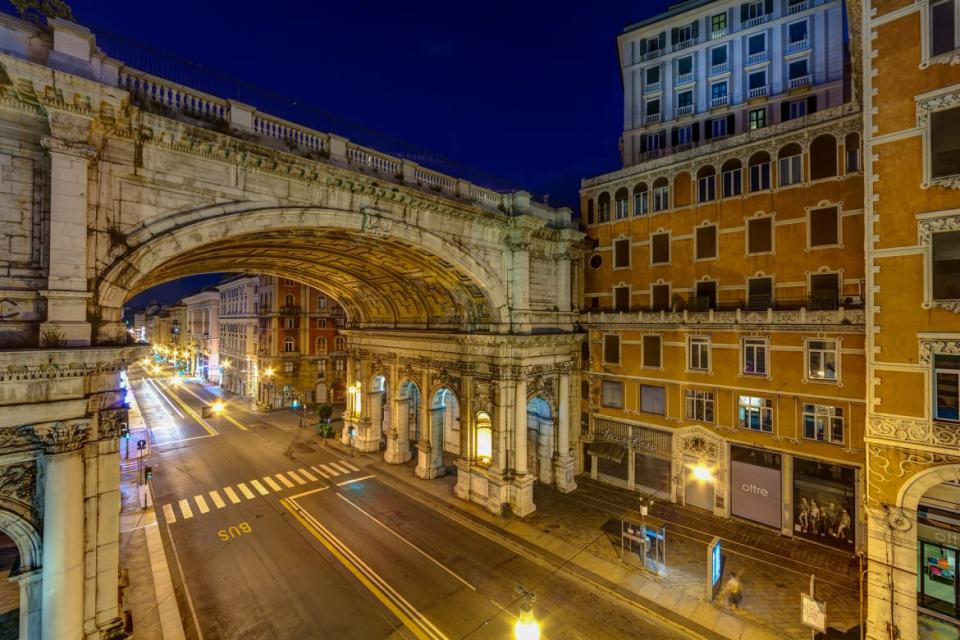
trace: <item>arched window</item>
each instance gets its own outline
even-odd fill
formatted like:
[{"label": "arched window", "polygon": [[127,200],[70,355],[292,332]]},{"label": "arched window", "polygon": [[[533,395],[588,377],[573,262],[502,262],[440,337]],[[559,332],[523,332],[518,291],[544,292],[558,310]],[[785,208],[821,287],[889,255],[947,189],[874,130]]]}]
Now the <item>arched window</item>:
[{"label": "arched window", "polygon": [[640,183],[634,187],[634,214],[635,216],[648,214],[649,210],[649,195],[646,183]]},{"label": "arched window", "polygon": [[319,296],[317,300],[317,305],[318,311],[324,310],[327,306],[327,298],[324,296]]},{"label": "arched window", "polygon": [[771,159],[769,153],[762,151],[756,153],[750,157],[748,162],[749,172],[749,189],[751,193],[767,190],[771,188]]},{"label": "arched window", "polygon": [[778,187],[786,187],[800,183],[803,179],[802,154],[802,149],[798,143],[791,143],[781,148],[778,154]]},{"label": "arched window", "polygon": [[833,135],[827,134],[823,134],[814,139],[810,146],[810,166],[811,180],[817,180],[838,176],[837,142]]},{"label": "arched window", "polygon": [[708,165],[700,169],[697,174],[697,180],[698,202],[702,203],[712,201],[716,199],[716,172],[713,166]]},{"label": "arched window", "polygon": [[289,307],[294,305],[294,296],[291,294],[286,294],[284,301],[285,299],[284,305]]},{"label": "arched window", "polygon": [[316,339],[316,350],[318,354],[326,353],[327,349],[327,337],[321,336]]},{"label": "arched window", "polygon": [[629,193],[626,188],[619,188],[615,194],[615,215],[617,220],[623,219],[627,218],[629,214],[628,209],[628,197]]},{"label": "arched window", "polygon": [[693,195],[693,178],[689,172],[682,171],[674,175],[673,180],[673,207],[679,207],[690,206]]},{"label": "arched window", "polygon": [[594,209],[594,201],[591,197],[587,201],[587,224],[594,224],[595,220]]},{"label": "arched window", "polygon": [[845,172],[849,174],[861,171],[860,154],[860,137],[858,133],[852,132],[847,135],[844,142],[845,154]]},{"label": "arched window", "polygon": [[730,159],[723,164],[721,169],[722,185],[722,197],[727,198],[741,195],[742,191],[742,162],[738,159]]},{"label": "arched window", "polygon": [[492,420],[487,412],[481,411],[476,416],[476,456],[479,462],[488,465],[492,458]]},{"label": "arched window", "polygon": [[335,351],[344,351],[346,347],[346,338],[342,336],[337,336],[335,339]]},{"label": "arched window", "polygon": [[295,340],[291,337],[287,337],[284,341],[284,352],[295,352]]},{"label": "arched window", "polygon": [[600,223],[610,222],[610,197],[608,193],[604,192],[598,197],[598,218]]},{"label": "arched window", "polygon": [[664,211],[669,208],[669,183],[666,177],[662,177],[653,182],[653,193],[654,203],[653,208],[654,212]]}]

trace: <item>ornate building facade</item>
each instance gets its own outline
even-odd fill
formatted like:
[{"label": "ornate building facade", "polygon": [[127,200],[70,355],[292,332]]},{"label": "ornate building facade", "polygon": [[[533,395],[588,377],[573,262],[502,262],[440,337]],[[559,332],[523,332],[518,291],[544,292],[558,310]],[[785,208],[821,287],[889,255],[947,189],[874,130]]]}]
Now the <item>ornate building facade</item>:
[{"label": "ornate building facade", "polygon": [[220,294],[216,289],[200,291],[181,300],[186,307],[186,329],[185,342],[188,353],[188,370],[193,376],[216,383],[221,379],[219,356],[219,310]]},{"label": "ornate building facade", "polygon": [[259,374],[257,368],[258,325],[257,318],[257,288],[260,280],[259,276],[242,275],[227,280],[217,286],[220,298],[218,326],[220,334],[219,339],[221,378],[220,383],[222,388],[248,399],[256,398],[258,393]]}]

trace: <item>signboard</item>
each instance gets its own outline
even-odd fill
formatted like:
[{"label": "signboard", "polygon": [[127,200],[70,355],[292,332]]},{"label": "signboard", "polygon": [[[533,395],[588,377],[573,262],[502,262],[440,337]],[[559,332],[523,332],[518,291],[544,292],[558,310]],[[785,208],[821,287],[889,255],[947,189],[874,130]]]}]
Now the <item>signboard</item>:
[{"label": "signboard", "polygon": [[734,515],[780,529],[783,504],[781,496],[782,490],[782,478],[780,470],[732,460],[731,465],[731,510]]},{"label": "signboard", "polygon": [[801,604],[802,624],[821,632],[826,632],[826,602],[816,600],[808,594],[801,594]]},{"label": "signboard", "polygon": [[709,599],[711,602],[715,599],[722,587],[722,580],[725,561],[725,556],[722,552],[721,542],[720,538],[716,537],[710,543],[707,548],[707,590]]}]

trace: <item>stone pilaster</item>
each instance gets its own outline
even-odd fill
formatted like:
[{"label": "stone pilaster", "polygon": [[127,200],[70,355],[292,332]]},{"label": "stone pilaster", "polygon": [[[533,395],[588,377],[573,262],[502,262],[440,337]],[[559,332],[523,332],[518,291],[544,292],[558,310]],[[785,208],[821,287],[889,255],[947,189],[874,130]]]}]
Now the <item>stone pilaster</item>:
[{"label": "stone pilaster", "polygon": [[576,489],[576,484],[574,480],[576,462],[570,454],[570,374],[563,370],[559,375],[557,436],[558,434],[558,452],[553,467],[555,478],[555,485],[558,491],[568,493]]},{"label": "stone pilaster", "polygon": [[516,382],[514,400],[514,476],[509,491],[511,509],[515,515],[523,517],[535,511],[535,505],[533,501],[533,486],[537,479],[527,471],[527,381],[524,373],[521,369],[520,377]]}]

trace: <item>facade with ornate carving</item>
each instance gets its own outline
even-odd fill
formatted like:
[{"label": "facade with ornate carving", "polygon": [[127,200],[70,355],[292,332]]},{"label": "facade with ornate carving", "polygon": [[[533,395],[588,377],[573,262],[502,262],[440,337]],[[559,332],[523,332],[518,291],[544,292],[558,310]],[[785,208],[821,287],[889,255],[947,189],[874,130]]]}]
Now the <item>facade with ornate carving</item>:
[{"label": "facade with ornate carving", "polygon": [[869,638],[917,638],[936,632],[938,624],[954,629],[960,622],[960,593],[957,589],[960,517],[960,237],[960,3],[953,0],[869,0],[863,3],[865,149],[868,319],[867,324],[867,440],[869,540]]},{"label": "facade with ornate carving", "polygon": [[[863,547],[864,434],[865,408],[863,197],[860,108],[856,102],[833,100],[850,92],[832,84],[792,86],[780,81],[766,94],[736,108],[759,109],[803,100],[826,107],[794,117],[729,131],[696,145],[673,147],[617,172],[585,180],[581,191],[586,231],[595,244],[585,257],[582,323],[589,329],[589,351],[583,365],[589,375],[589,442],[581,450],[585,468],[595,478],[782,531],[788,535],[854,552]],[[780,27],[802,18],[817,30],[841,20],[840,3],[766,3]],[[684,4],[643,28],[655,30],[680,22],[706,23],[724,3]],[[734,49],[747,42],[761,22],[734,29]],[[768,65],[789,67],[795,54],[775,48]],[[833,54],[830,43],[812,49],[813,60]],[[840,62],[819,60],[825,70]],[[709,38],[692,50],[713,46]]]}]

